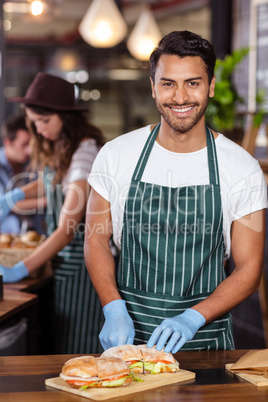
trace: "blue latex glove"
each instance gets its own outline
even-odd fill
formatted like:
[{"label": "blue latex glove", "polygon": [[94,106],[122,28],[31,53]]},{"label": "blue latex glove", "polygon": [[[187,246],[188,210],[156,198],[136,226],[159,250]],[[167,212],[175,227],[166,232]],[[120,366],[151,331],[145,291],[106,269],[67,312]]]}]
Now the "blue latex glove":
[{"label": "blue latex glove", "polygon": [[14,206],[18,201],[26,199],[25,198],[25,194],[20,188],[16,188],[11,191],[7,192],[7,193],[0,196],[0,221],[1,223],[10,212]]},{"label": "blue latex glove", "polygon": [[11,268],[10,268],[0,265],[0,272],[3,276],[3,283],[11,283],[16,282],[28,276],[29,276],[29,272],[23,262],[24,261],[20,261]]},{"label": "blue latex glove", "polygon": [[197,311],[193,309],[186,309],[183,313],[174,317],[163,320],[161,324],[154,330],[147,344],[148,347],[153,347],[156,343],[156,349],[160,351],[164,348],[165,344],[166,344],[164,351],[169,352],[176,353],[187,341],[192,339],[200,327],[205,324],[205,319],[202,314]]},{"label": "blue latex glove", "polygon": [[99,337],[101,344],[105,350],[111,347],[126,344],[133,344],[134,341],[135,331],[133,322],[127,310],[125,301],[120,299],[121,300],[115,300],[111,302],[104,306],[103,311],[105,318],[105,322],[101,331]]}]

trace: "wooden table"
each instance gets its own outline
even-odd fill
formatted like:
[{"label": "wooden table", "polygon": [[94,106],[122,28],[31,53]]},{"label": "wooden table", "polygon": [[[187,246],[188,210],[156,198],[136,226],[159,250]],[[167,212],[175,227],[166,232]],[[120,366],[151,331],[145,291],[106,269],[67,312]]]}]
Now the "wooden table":
[{"label": "wooden table", "polygon": [[36,295],[23,292],[19,292],[13,289],[4,288],[4,297],[0,304],[0,323],[22,311],[34,305],[37,301],[37,297]]},{"label": "wooden table", "polygon": [[[190,402],[218,402],[222,401],[235,402],[257,402],[268,401],[268,387],[257,387],[226,372],[224,367],[226,363],[233,363],[246,353],[245,349],[235,351],[180,352],[175,355],[182,369],[189,370],[196,373],[196,379],[186,383],[179,383],[157,388],[153,390],[137,393],[119,398],[114,398],[110,401],[127,402]],[[11,402],[15,401],[24,402],[62,401],[67,402],[85,402],[89,399],[53,389],[45,386],[45,379],[58,376],[65,361],[77,355],[47,355],[45,356],[34,356],[0,357],[0,401]]]},{"label": "wooden table", "polygon": [[31,293],[51,283],[53,276],[53,271],[50,262],[47,262],[40,270],[40,271],[37,276],[31,277],[27,277],[18,282],[14,283],[6,284],[4,285],[4,289],[12,289]]},{"label": "wooden table", "polygon": [[13,325],[14,323],[12,319],[20,320],[23,316],[27,321],[27,335],[26,344],[27,352],[31,354],[36,352],[36,341],[37,335],[35,321],[36,323],[38,297],[36,295],[18,291],[13,289],[4,288],[4,297],[0,304],[0,324]]},{"label": "wooden table", "polygon": [[[8,326],[11,319],[21,319],[22,317],[26,317],[28,323],[27,340],[27,354],[35,354],[40,353],[39,343],[44,344],[43,340],[39,341],[40,335],[39,334],[41,326],[47,329],[51,323],[51,314],[49,311],[46,315],[47,309],[47,305],[43,303],[44,299],[52,300],[49,293],[50,288],[49,286],[52,282],[53,273],[50,264],[46,264],[37,277],[28,277],[16,283],[5,284],[3,291],[3,299],[0,303],[0,325],[4,324]],[[42,332],[47,339],[47,345],[48,343],[48,339],[47,332],[42,330]],[[45,353],[52,348],[48,349],[41,349],[41,353]]]}]

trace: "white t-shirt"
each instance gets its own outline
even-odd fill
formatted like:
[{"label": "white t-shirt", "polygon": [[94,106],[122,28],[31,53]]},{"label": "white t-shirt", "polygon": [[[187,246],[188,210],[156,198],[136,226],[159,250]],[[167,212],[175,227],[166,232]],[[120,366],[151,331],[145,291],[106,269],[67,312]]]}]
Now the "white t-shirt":
[{"label": "white t-shirt", "polygon": [[[225,259],[230,255],[230,231],[232,222],[255,211],[267,208],[267,189],[262,171],[257,160],[234,142],[219,134],[215,141],[216,145],[220,179],[223,214],[223,226],[226,251]],[[90,185],[104,198],[110,202],[113,228],[113,240],[120,249],[124,207],[132,176],[140,155],[150,132],[150,125],[142,128],[121,136],[107,143],[100,151],[93,165],[89,178]],[[165,149],[155,142],[144,172],[141,181],[159,185],[173,187],[209,184],[209,175],[206,148],[192,153],[175,153]]]},{"label": "white t-shirt", "polygon": [[65,194],[67,190],[67,185],[71,183],[80,180],[88,181],[88,176],[91,170],[94,161],[99,150],[95,140],[93,139],[86,139],[81,142],[72,157],[71,163],[67,172],[62,181],[62,189]]}]

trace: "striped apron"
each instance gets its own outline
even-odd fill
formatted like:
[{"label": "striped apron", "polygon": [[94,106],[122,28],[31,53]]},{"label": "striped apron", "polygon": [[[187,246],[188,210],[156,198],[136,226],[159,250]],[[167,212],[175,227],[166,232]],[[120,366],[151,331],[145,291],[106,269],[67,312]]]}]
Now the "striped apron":
[{"label": "striped apron", "polygon": [[[73,241],[63,248],[52,260],[52,265],[54,273],[54,317],[53,328],[54,326],[55,353],[62,354],[80,354],[99,353],[103,351],[98,338],[99,333],[103,325],[104,320],[102,312],[101,304],[92,284],[85,265],[83,252],[84,234],[84,221],[78,227]],[[64,195],[61,189],[61,185],[57,185],[54,189],[53,184],[54,173],[47,168],[44,169],[44,183],[46,191],[47,201],[47,211],[46,215],[47,229],[47,236],[51,235],[56,228],[60,213],[64,200]]]},{"label": "striped apron", "polygon": [[[141,181],[144,170],[160,128],[159,124],[151,132],[141,154],[133,175],[128,195],[125,204],[122,237],[122,248],[117,273],[118,289],[134,322],[136,334],[135,343],[147,342],[152,332],[164,319],[174,317],[208,297],[226,277],[223,265],[224,246],[223,229],[223,219],[216,149],[213,134],[206,127],[208,165],[210,185],[195,185],[175,188],[146,183]],[[192,340],[188,341],[181,350],[203,350],[234,349],[231,314],[227,314],[200,328]]]}]

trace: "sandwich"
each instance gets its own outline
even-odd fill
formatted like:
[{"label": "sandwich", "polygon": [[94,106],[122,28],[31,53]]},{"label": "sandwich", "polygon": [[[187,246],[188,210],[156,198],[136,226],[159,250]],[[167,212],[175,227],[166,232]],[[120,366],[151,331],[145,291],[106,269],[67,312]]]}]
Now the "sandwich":
[{"label": "sandwich", "polygon": [[73,358],[67,361],[62,368],[62,372],[60,373],[60,377],[73,387],[85,390],[89,388],[114,387],[126,386],[132,382],[132,378],[128,367],[124,360],[115,357],[97,358],[90,356],[85,356]]},{"label": "sandwich", "polygon": [[153,374],[162,373],[173,373],[179,371],[179,364],[171,353],[164,352],[164,350],[158,351],[155,346],[149,349],[145,343],[144,345],[138,345],[141,351],[143,356],[143,360],[144,372],[145,374],[149,373]]},{"label": "sandwich", "polygon": [[113,347],[107,350],[102,353],[101,357],[108,357],[114,356],[122,358],[128,365],[131,372],[136,373],[142,373],[146,374],[149,373],[153,374],[162,373],[173,373],[179,371],[179,364],[176,360],[171,353],[167,353],[162,350],[160,351],[156,350],[155,346],[149,349],[146,344],[141,345],[124,345]]},{"label": "sandwich", "polygon": [[134,345],[126,345],[128,344],[109,348],[102,353],[101,357],[112,357],[112,356],[120,358],[124,360],[128,366],[131,371],[131,372],[139,374],[139,373],[143,373],[143,357],[141,349],[138,346]]}]

